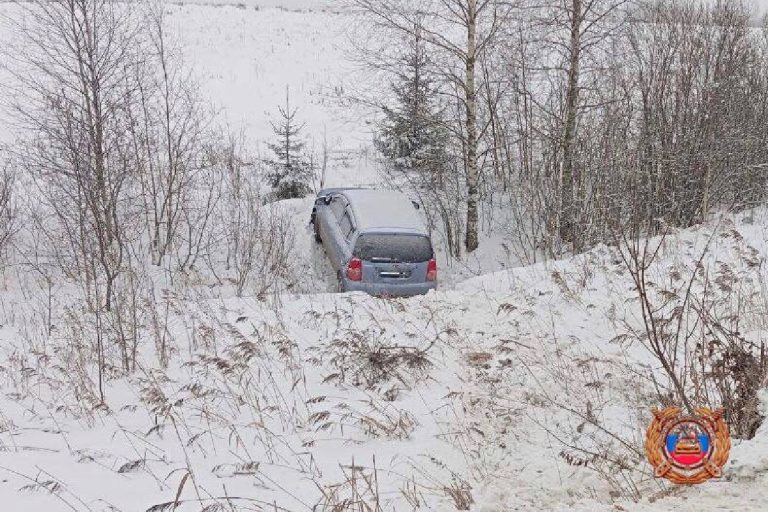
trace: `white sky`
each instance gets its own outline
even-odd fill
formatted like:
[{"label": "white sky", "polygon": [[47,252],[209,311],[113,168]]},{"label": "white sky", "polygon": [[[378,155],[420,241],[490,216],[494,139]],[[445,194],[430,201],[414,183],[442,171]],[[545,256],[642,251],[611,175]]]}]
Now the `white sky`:
[{"label": "white sky", "polygon": [[[188,3],[223,4],[243,3],[247,5],[257,5],[261,7],[283,7],[291,9],[299,9],[316,8],[337,6],[346,4],[348,0],[187,0]],[[762,14],[768,11],[768,0],[743,0],[755,5],[758,13]],[[703,0],[711,2],[715,0]],[[420,0],[414,0],[416,3]]]}]

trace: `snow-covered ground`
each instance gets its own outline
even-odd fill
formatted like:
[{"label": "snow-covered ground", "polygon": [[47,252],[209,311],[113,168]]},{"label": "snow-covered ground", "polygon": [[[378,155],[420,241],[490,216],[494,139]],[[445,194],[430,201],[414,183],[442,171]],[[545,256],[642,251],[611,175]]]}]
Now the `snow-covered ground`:
[{"label": "snow-covered ground", "polygon": [[[641,371],[651,361],[642,349],[615,342],[628,326],[639,326],[630,278],[614,251],[602,246],[572,259],[493,273],[460,283],[457,288],[406,300],[380,300],[361,294],[305,294],[282,297],[279,302],[219,297],[214,289],[167,293],[172,358],[165,369],[147,353],[134,377],[106,381],[107,408],[94,408],[93,381],[83,378],[81,362],[67,356],[69,335],[79,327],[63,316],[48,347],[32,352],[23,340],[34,328],[36,302],[11,288],[2,293],[0,436],[0,499],[13,510],[171,510],[178,495],[180,510],[197,510],[216,503],[225,510],[330,510],[345,499],[378,503],[382,510],[453,510],[471,495],[474,510],[762,510],[768,481],[768,425],[751,441],[735,443],[725,479],[692,489],[670,488],[648,477],[641,459],[636,460],[634,480],[644,498],[638,503],[611,496],[611,487],[589,467],[569,464],[558,440],[601,439],[553,402],[578,410],[591,401],[600,424],[636,446],[649,415],[648,382],[627,370]],[[651,275],[659,277],[691,268],[714,231],[712,255],[702,262],[706,270],[727,264],[745,284],[765,278],[765,267],[752,265],[768,256],[765,210],[752,218],[684,231],[668,239]],[[754,334],[765,335],[760,318],[745,315],[744,327]]]},{"label": "snow-covered ground", "polygon": [[[171,352],[167,367],[157,360],[155,346],[145,346],[133,377],[105,379],[106,407],[98,406],[92,361],[79,359],[78,335],[88,328],[68,306],[66,291],[62,289],[51,338],[38,336],[47,306],[46,295],[21,268],[7,270],[0,287],[0,503],[11,512],[64,511],[365,510],[396,512],[415,510],[569,511],[765,510],[768,499],[768,423],[752,441],[736,442],[724,478],[695,488],[670,487],[649,477],[649,467],[627,447],[642,447],[642,430],[650,415],[649,355],[640,348],[616,341],[640,323],[632,281],[615,251],[603,246],[571,259],[514,268],[514,260],[502,261],[499,239],[486,239],[487,251],[464,268],[451,269],[441,290],[419,298],[382,300],[359,294],[334,294],[326,261],[305,227],[311,200],[294,200],[280,203],[294,222],[300,270],[306,274],[304,293],[267,298],[236,298],[214,287],[159,290],[169,331],[157,335]],[[306,134],[318,144],[324,132],[337,151],[328,185],[377,183],[366,116],[339,100],[351,68],[345,57],[344,29],[351,19],[329,1],[247,0],[242,6],[168,5],[170,20],[184,53],[224,123],[244,132],[256,151],[270,135],[269,116],[284,99],[286,86],[307,123]],[[725,264],[746,288],[764,296],[768,250],[768,212],[761,210],[672,235],[650,273],[656,283],[678,286],[672,276],[690,272],[707,242],[712,250],[702,264],[714,273]],[[642,497],[638,503],[618,494],[599,471],[613,467],[563,446],[563,442],[606,447],[626,460],[626,480],[618,487],[636,486]],[[755,339],[766,339],[765,310],[745,315],[744,326]],[[578,419],[587,412],[628,446]]]},{"label": "snow-covered ground", "polygon": [[363,113],[342,102],[344,89],[355,70],[346,57],[346,27],[350,16],[333,11],[288,10],[229,5],[216,7],[185,4],[168,6],[169,24],[182,50],[185,61],[199,78],[201,88],[218,114],[219,121],[235,132],[243,131],[246,138],[254,146],[251,150],[265,155],[264,143],[274,137],[270,121],[276,120],[278,106],[284,105],[287,91],[292,107],[298,108],[297,121],[304,124],[303,135],[310,149],[319,151],[325,137],[334,158],[327,177],[327,186],[347,185],[351,186],[366,185],[375,180],[370,148],[371,132]]}]

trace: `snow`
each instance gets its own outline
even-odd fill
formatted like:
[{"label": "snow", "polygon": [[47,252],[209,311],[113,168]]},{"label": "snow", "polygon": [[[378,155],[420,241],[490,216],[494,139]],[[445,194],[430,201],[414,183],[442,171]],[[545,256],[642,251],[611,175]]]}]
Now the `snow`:
[{"label": "snow", "polygon": [[[768,438],[765,424],[754,440],[735,443],[725,479],[691,489],[667,487],[646,478],[641,502],[609,497],[609,487],[589,469],[564,464],[554,440],[539,425],[558,425],[567,432],[569,420],[557,410],[537,405],[536,394],[564,395],[547,363],[557,360],[564,366],[594,359],[608,386],[600,419],[630,437],[649,420],[649,409],[627,400],[637,383],[632,375],[617,373],[624,361],[649,361],[643,351],[611,343],[621,328],[611,317],[633,322],[630,280],[608,247],[566,260],[502,271],[461,282],[456,288],[410,299],[379,300],[362,294],[304,294],[283,297],[278,305],[252,298],[224,298],[210,292],[170,296],[172,334],[177,346],[172,366],[162,370],[148,353],[137,376],[109,381],[106,393],[109,410],[79,410],[64,373],[49,361],[24,352],[24,313],[33,305],[11,288],[3,293],[3,360],[0,429],[0,498],[14,510],[66,510],[59,498],[44,490],[19,492],[33,479],[59,482],[58,495],[80,510],[104,510],[107,502],[118,510],[142,510],[173,500],[185,472],[193,470],[197,492],[189,480],[182,490],[181,498],[244,496],[275,504],[288,510],[307,510],[324,501],[321,492],[343,482],[354,461],[359,473],[371,475],[375,464],[384,511],[411,510],[400,491],[413,481],[428,510],[454,510],[453,500],[441,489],[467,482],[475,502],[472,510],[643,510],[761,510],[768,482]],[[401,368],[379,381],[356,350],[374,346],[425,349],[429,367],[423,372]],[[715,259],[741,269],[739,252],[749,246],[768,256],[762,212],[759,223],[731,225],[743,238],[717,238]],[[682,232],[670,239],[655,273],[690,264],[713,231],[707,226]],[[597,391],[585,389],[583,396],[570,396],[574,407]],[[301,211],[303,199],[284,205]],[[197,510],[190,503],[179,510]]]},{"label": "snow", "polygon": [[424,221],[418,214],[418,210],[404,194],[395,191],[358,189],[345,191],[344,195],[349,199],[357,224],[358,231],[365,232],[385,232],[389,230],[408,231],[420,234],[427,235],[427,230]]},{"label": "snow", "polygon": [[232,6],[241,8],[245,7],[254,9],[275,8],[287,11],[323,11],[332,9],[337,10],[344,7],[344,2],[339,0],[190,0],[182,2],[180,1],[166,0],[170,4],[174,4],[179,5],[188,4],[208,6]]},{"label": "snow", "polygon": [[[496,235],[487,237],[475,258],[441,271],[441,290],[417,298],[380,300],[360,293],[332,294],[333,274],[308,225],[311,197],[271,204],[291,217],[296,233],[297,270],[305,278],[292,293],[273,298],[232,296],[231,290],[206,284],[176,290],[157,276],[160,313],[167,315],[172,356],[166,368],[156,358],[152,339],[143,344],[139,368],[130,377],[106,376],[106,408],[96,407],[93,361],[79,357],[90,327],[72,306],[77,290],[58,282],[53,290],[54,332],[48,337],[43,327],[49,297],[43,283],[20,266],[3,270],[0,286],[0,503],[8,511],[144,511],[179,498],[178,512],[195,511],[216,504],[231,510],[329,510],[342,498],[374,500],[366,482],[375,481],[383,511],[456,510],[456,496],[471,494],[473,511],[760,511],[768,500],[768,422],[751,441],[735,441],[724,479],[692,488],[670,487],[649,477],[647,463],[628,460],[642,496],[637,502],[619,495],[593,467],[567,464],[555,434],[600,444],[610,442],[546,401],[559,400],[577,409],[592,403],[602,424],[638,447],[653,405],[646,377],[654,362],[643,349],[616,341],[627,329],[640,323],[630,278],[611,247],[601,246],[570,259],[519,266]],[[307,136],[317,143],[325,129],[336,150],[327,186],[376,185],[368,125],[358,112],[342,107],[332,91],[347,78],[343,28],[351,18],[328,7],[316,10],[312,0],[264,0],[243,6],[168,5],[175,32],[224,124],[245,132],[256,147],[270,136],[269,113],[282,101],[286,84],[307,121]],[[701,263],[711,272],[726,262],[752,293],[767,279],[768,211],[764,209],[678,232],[666,240],[660,259],[649,272],[657,283],[667,282],[671,271],[692,269],[704,245],[711,242],[711,255]],[[380,215],[395,216],[397,227],[414,227],[413,207],[405,196],[357,191],[365,206],[360,215],[362,225],[381,223]],[[744,315],[744,332],[766,339],[765,302],[762,308]],[[399,356],[391,366],[372,366],[369,354]],[[744,261],[753,249],[761,264],[755,268]]]}]

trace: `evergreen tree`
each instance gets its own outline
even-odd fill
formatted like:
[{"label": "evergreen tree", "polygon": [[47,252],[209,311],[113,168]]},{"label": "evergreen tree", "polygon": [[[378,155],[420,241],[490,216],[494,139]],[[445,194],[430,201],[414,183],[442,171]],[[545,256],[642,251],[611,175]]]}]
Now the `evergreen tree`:
[{"label": "evergreen tree", "polygon": [[286,99],[285,106],[278,106],[280,117],[279,123],[271,123],[276,138],[275,142],[267,144],[269,148],[274,154],[276,158],[265,161],[269,169],[267,176],[269,183],[278,199],[284,199],[302,197],[311,191],[309,185],[313,173],[312,165],[307,159],[304,153],[305,143],[300,138],[300,134],[305,124],[299,124],[296,119],[298,109],[290,107],[289,91],[286,87]]},{"label": "evergreen tree", "polygon": [[437,89],[434,81],[430,74],[430,61],[425,47],[425,43],[417,26],[413,36],[409,40],[407,49],[402,59],[401,68],[391,85],[395,100],[394,105],[383,107],[384,119],[375,142],[377,148],[390,162],[394,171],[419,175],[417,182],[424,186],[441,186],[446,167],[448,134],[436,104]]}]

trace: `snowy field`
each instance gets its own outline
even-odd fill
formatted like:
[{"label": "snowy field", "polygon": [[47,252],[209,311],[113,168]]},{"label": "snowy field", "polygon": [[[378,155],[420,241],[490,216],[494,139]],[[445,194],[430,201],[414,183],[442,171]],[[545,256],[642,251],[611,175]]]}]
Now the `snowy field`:
[{"label": "snowy field", "polygon": [[221,123],[236,132],[242,131],[256,153],[264,155],[264,143],[273,137],[270,121],[276,121],[277,107],[284,104],[287,89],[292,106],[298,109],[297,121],[305,123],[303,134],[309,149],[319,150],[325,137],[333,155],[332,167],[327,176],[327,186],[350,185],[367,185],[376,179],[370,156],[371,133],[362,113],[342,103],[341,95],[354,70],[345,57],[347,16],[330,11],[287,10],[226,5],[217,7],[186,5],[169,6],[169,23],[183,52],[183,56],[200,80],[200,85],[212,103]]},{"label": "snowy field", "polygon": [[[6,271],[0,290],[0,504],[9,512],[76,511],[362,511],[642,511],[765,510],[768,502],[768,423],[751,442],[735,442],[725,479],[690,489],[669,486],[652,479],[641,459],[627,451],[628,479],[643,492],[639,503],[618,495],[588,460],[584,465],[561,442],[613,442],[566,410],[595,411],[596,421],[635,448],[650,417],[649,355],[616,341],[641,325],[631,279],[615,251],[603,246],[568,260],[507,269],[493,255],[472,265],[489,273],[463,280],[470,272],[455,268],[441,291],[410,299],[379,300],[362,294],[334,294],[322,250],[312,243],[306,226],[311,200],[291,200],[281,204],[293,218],[308,291],[271,298],[236,298],[208,286],[160,290],[169,329],[159,337],[170,346],[171,361],[164,366],[149,347],[133,377],[106,379],[106,406],[96,407],[92,376],[71,345],[83,327],[68,308],[67,289],[59,290],[56,328],[51,338],[36,338],[46,311],[46,296],[30,276],[15,268]],[[342,102],[339,94],[354,74],[345,54],[345,29],[351,18],[332,0],[245,0],[242,5],[211,6],[214,2],[186,2],[168,7],[172,29],[222,123],[243,132],[257,153],[271,134],[269,119],[284,98],[286,86],[305,121],[308,144],[319,144],[324,133],[336,151],[327,185],[361,185],[378,183],[365,114]],[[759,285],[768,279],[768,212],[760,210],[671,235],[650,272],[655,282],[681,287],[670,276],[691,270],[708,242],[712,252],[701,264],[715,274],[725,264],[746,289],[765,294]],[[747,335],[763,340],[768,326],[764,311],[744,316]],[[2,3],[0,13],[9,14],[15,7]]]}]

